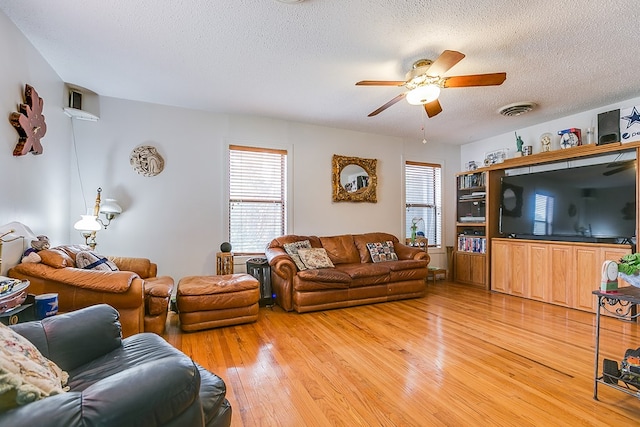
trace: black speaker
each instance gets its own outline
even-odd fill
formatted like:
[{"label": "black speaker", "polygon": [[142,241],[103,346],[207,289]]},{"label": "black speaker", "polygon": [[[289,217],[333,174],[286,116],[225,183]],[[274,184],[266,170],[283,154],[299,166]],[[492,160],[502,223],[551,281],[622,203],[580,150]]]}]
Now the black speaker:
[{"label": "black speaker", "polygon": [[275,295],[273,292],[271,285],[271,280],[270,267],[266,258],[252,258],[247,260],[246,265],[247,272],[258,280],[260,284],[260,296],[259,305],[262,306],[272,307],[275,303]]},{"label": "black speaker", "polygon": [[608,112],[598,114],[598,141],[597,146],[620,141],[620,110],[616,109]]}]

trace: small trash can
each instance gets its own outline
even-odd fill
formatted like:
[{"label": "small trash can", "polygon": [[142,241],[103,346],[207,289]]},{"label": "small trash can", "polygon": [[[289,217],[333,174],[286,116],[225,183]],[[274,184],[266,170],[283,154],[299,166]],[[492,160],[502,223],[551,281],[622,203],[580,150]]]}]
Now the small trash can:
[{"label": "small trash can", "polygon": [[260,285],[260,296],[259,305],[270,307],[274,305],[275,301],[275,295],[272,290],[271,283],[270,267],[266,258],[252,258],[246,261],[246,272],[251,275],[259,281]]}]

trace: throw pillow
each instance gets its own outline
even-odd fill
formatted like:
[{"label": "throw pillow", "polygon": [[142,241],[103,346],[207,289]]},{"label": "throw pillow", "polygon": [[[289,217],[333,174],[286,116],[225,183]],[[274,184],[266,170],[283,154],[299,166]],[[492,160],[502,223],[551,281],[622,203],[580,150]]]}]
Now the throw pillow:
[{"label": "throw pillow", "polygon": [[392,241],[387,241],[385,242],[367,243],[367,247],[370,253],[373,263],[381,262],[398,260],[397,254],[395,253],[394,246]]},{"label": "throw pillow", "polygon": [[42,262],[43,263],[51,267],[57,268],[74,267],[74,263],[72,258],[64,252],[56,248],[52,248],[38,252]]},{"label": "throw pillow", "polygon": [[82,251],[77,253],[76,258],[76,265],[78,268],[108,271],[119,271],[118,267],[111,261],[105,257],[97,254],[91,251]]},{"label": "throw pillow", "polygon": [[298,253],[302,261],[308,269],[333,268],[334,265],[328,256],[326,250],[323,248],[313,248],[309,249],[299,249]]},{"label": "throw pillow", "polygon": [[31,342],[10,328],[0,323],[0,412],[53,395],[68,391],[66,385],[68,378],[68,374],[60,369],[55,363],[45,358]]},{"label": "throw pillow", "polygon": [[307,268],[300,258],[298,251],[300,249],[310,249],[311,245],[309,240],[302,240],[304,241],[299,241],[291,243],[284,244],[283,247],[287,253],[293,260],[297,267],[301,271],[306,270]]}]

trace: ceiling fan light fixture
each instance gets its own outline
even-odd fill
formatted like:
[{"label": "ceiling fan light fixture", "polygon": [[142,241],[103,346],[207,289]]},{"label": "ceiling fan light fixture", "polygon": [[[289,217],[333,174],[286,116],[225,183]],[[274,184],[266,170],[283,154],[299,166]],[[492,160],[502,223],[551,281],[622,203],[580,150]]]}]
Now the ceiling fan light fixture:
[{"label": "ceiling fan light fixture", "polygon": [[439,97],[440,91],[440,87],[433,85],[427,84],[429,85],[420,86],[412,90],[407,93],[406,98],[407,102],[412,105],[420,105],[425,104],[431,102],[435,100]]}]

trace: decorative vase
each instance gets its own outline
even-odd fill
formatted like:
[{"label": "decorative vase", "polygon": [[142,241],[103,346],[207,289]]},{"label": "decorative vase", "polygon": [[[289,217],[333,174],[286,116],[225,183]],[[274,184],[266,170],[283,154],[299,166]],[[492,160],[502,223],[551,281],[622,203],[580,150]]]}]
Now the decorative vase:
[{"label": "decorative vase", "polygon": [[618,273],[618,276],[623,280],[631,285],[636,287],[640,287],[640,275],[634,274],[636,275],[631,275],[623,273]]}]

